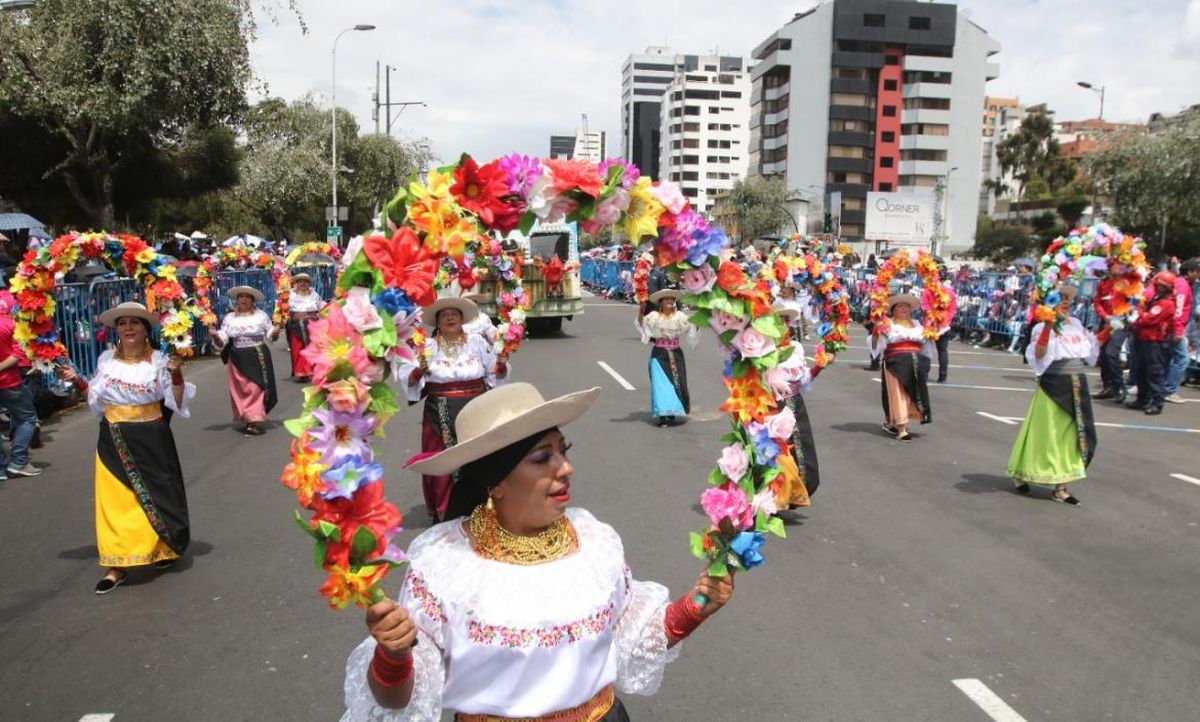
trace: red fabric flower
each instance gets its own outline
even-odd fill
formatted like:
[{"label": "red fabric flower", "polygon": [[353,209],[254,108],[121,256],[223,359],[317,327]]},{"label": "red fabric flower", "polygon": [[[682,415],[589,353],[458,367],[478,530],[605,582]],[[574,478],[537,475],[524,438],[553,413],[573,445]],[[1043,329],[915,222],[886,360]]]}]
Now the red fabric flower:
[{"label": "red fabric flower", "polygon": [[75,239],[73,233],[56,238],[50,245],[50,254],[52,258],[58,258],[71,246]]},{"label": "red fabric flower", "polygon": [[603,186],[603,181],[595,164],[579,160],[547,159],[542,162],[551,170],[554,188],[561,194],[574,190],[578,190],[593,198],[598,197]]},{"label": "red fabric flower", "polygon": [[454,173],[455,182],[449,189],[463,208],[477,215],[484,224],[491,226],[497,213],[505,213],[505,206],[502,197],[509,192],[505,174],[496,160],[480,168],[474,159],[467,155]]},{"label": "red fabric flower", "polygon": [[382,270],[385,283],[390,287],[402,289],[416,305],[425,306],[432,304],[436,299],[434,281],[439,265],[438,257],[427,250],[409,227],[402,227],[390,239],[381,235],[369,236],[364,243],[363,250],[371,262]]},{"label": "red fabric flower", "polygon": [[717,278],[717,285],[727,292],[731,293],[746,283],[746,277],[743,270],[740,265],[731,261],[723,261],[718,269]]},{"label": "red fabric flower", "polygon": [[365,526],[375,535],[378,544],[372,553],[383,553],[389,538],[399,529],[402,517],[398,509],[384,499],[383,482],[375,481],[364,485],[354,492],[351,499],[337,498],[328,500],[316,495],[312,500],[314,511],[310,524],[315,528],[320,521],[334,523],[340,529],[340,542],[330,542],[327,547],[327,561],[334,564],[348,565],[351,544],[359,528]]}]

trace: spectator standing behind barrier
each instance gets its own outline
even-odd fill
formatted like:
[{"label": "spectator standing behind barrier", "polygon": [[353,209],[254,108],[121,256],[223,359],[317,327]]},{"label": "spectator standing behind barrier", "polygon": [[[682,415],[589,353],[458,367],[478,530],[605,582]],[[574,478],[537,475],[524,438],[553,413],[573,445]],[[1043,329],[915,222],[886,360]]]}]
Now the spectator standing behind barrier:
[{"label": "spectator standing behind barrier", "polygon": [[1110,334],[1101,347],[1099,363],[1103,389],[1092,398],[1099,399],[1113,399],[1119,403],[1124,402],[1127,394],[1121,360],[1121,353],[1133,330],[1127,324],[1117,328],[1112,325],[1121,323],[1122,318],[1113,314],[1113,303],[1115,299],[1115,287],[1118,274],[1114,269],[1098,283],[1093,303],[1098,320],[1097,333],[1101,333],[1106,326],[1113,327]]},{"label": "spectator standing behind barrier", "polygon": [[[951,336],[951,330],[958,306],[957,296],[953,288],[953,284],[948,280],[941,282],[949,297],[949,303],[946,316],[946,325],[939,329],[937,338],[933,345],[936,349],[938,360],[938,370],[937,383],[945,383],[948,376],[949,354],[949,343]],[[932,293],[927,289],[922,291],[922,307],[927,309],[932,306]],[[924,356],[922,358],[931,365],[931,360]]]},{"label": "spectator standing behind barrier", "polygon": [[1164,398],[1164,384],[1167,367],[1169,348],[1174,335],[1175,319],[1175,289],[1176,275],[1169,271],[1161,271],[1154,277],[1153,294],[1146,299],[1143,308],[1134,324],[1138,352],[1137,367],[1137,398],[1125,404],[1128,408],[1141,409],[1148,415],[1161,414]]},{"label": "spectator standing behind barrier", "polygon": [[10,314],[0,314],[0,404],[7,412],[11,421],[11,457],[7,458],[2,445],[0,445],[0,479],[6,479],[10,476],[23,476],[30,477],[39,475],[42,470],[29,463],[29,447],[36,429],[37,417],[31,391],[23,382],[18,366],[19,358],[24,353],[13,341],[15,322]]},{"label": "spectator standing behind barrier", "polygon": [[1169,348],[1168,356],[1169,362],[1164,388],[1164,401],[1181,404],[1183,400],[1177,393],[1189,365],[1188,340],[1188,328],[1191,321],[1193,302],[1192,284],[1200,275],[1200,261],[1192,259],[1180,266],[1182,275],[1175,277],[1175,309],[1174,338]]}]

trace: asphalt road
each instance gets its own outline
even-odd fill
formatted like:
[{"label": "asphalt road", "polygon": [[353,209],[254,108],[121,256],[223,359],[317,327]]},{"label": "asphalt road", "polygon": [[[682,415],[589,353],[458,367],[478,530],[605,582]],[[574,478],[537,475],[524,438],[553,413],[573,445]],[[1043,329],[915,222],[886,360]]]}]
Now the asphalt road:
[{"label": "asphalt road", "polygon": [[[821,376],[808,399],[824,480],[812,506],[788,525],[788,538],[769,543],[766,566],[739,576],[735,601],[688,640],[656,697],[625,699],[634,720],[1142,720],[1195,720],[1200,676],[1200,455],[1200,397],[1185,389],[1189,402],[1155,418],[1098,403],[1099,442],[1089,479],[1073,487],[1084,505],[1074,509],[1050,502],[1046,491],[1018,497],[1004,474],[1008,451],[1033,390],[1033,377],[1015,356],[953,344],[950,384],[932,387],[934,421],[906,446],[881,433],[878,376],[859,369],[866,357],[860,328],[853,347]],[[249,439],[233,431],[221,365],[206,359],[187,368],[201,391],[191,419],[175,421],[191,506],[193,547],[184,561],[165,574],[141,574],[109,596],[95,597],[91,589],[101,575],[94,548],[92,474],[96,422],[84,410],[67,414],[46,425],[47,446],[33,457],[43,476],[0,482],[0,720],[76,721],[91,713],[115,720],[331,720],[340,716],[344,658],[365,633],[360,611],[330,612],[315,591],[322,577],[311,565],[310,544],[292,523],[293,496],[276,481],[287,456],[287,434],[277,423],[298,411],[301,387],[285,381],[268,435]],[[705,525],[697,501],[725,428],[719,352],[709,337],[687,357],[695,413],[687,425],[662,430],[647,423],[646,356],[632,329],[633,307],[593,300],[562,337],[529,340],[514,360],[514,378],[535,382],[547,396],[600,384],[605,391],[589,415],[569,429],[577,472],[572,497],[620,531],[633,573],[682,593],[701,570],[687,550],[687,532]],[[397,470],[418,444],[419,406],[391,420],[385,456],[389,495],[406,513],[405,542],[427,526],[417,477]],[[598,361],[637,387],[626,391]],[[286,353],[277,347],[276,368],[286,373]]]}]

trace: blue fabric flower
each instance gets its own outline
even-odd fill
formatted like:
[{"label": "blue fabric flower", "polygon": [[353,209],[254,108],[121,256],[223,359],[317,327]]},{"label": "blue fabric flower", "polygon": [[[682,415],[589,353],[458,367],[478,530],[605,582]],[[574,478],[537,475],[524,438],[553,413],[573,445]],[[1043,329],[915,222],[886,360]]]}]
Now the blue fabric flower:
[{"label": "blue fabric flower", "polygon": [[334,467],[321,473],[321,477],[325,484],[324,489],[317,493],[324,499],[343,498],[349,500],[358,489],[367,484],[377,481],[382,478],[383,472],[382,466],[376,462],[364,463],[359,455],[352,455],[344,458]]},{"label": "blue fabric flower", "polygon": [[709,228],[706,233],[700,233],[696,234],[695,242],[688,251],[687,260],[692,266],[698,267],[706,263],[710,257],[718,255],[730,242],[723,230],[719,228]]},{"label": "blue fabric flower", "polygon": [[763,533],[754,531],[744,531],[737,534],[730,544],[730,549],[739,557],[743,568],[749,570],[763,563],[766,559],[759,550],[765,543],[765,537]]},{"label": "blue fabric flower", "polygon": [[1061,302],[1061,294],[1056,290],[1050,292],[1046,297],[1045,304],[1049,306],[1058,306]]},{"label": "blue fabric flower", "polygon": [[416,307],[414,303],[410,300],[403,290],[395,288],[387,288],[372,297],[372,302],[378,307],[388,312],[390,315],[395,316],[399,312],[411,313]]},{"label": "blue fabric flower", "polygon": [[757,422],[752,422],[745,428],[753,446],[756,460],[759,465],[774,465],[775,460],[779,453],[779,446],[771,437],[766,426]]}]

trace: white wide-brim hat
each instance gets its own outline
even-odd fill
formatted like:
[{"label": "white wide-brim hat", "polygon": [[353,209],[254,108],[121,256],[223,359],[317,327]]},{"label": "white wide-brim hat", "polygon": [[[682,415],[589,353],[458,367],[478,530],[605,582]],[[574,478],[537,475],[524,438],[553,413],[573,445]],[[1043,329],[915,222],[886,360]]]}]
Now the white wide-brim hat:
[{"label": "white wide-brim hat", "polygon": [[231,288],[227,293],[228,297],[232,299],[236,299],[240,295],[244,294],[253,297],[255,301],[262,301],[265,295],[257,289],[249,286],[242,285]]},{"label": "white wide-brim hat", "polygon": [[306,273],[296,273],[291,276],[291,280],[293,283],[302,280],[308,280],[311,284],[312,278],[311,274]]},{"label": "white wide-brim hat", "polygon": [[436,475],[448,474],[471,462],[475,461],[539,432],[562,426],[578,419],[588,410],[599,394],[600,386],[575,392],[546,401],[532,383],[514,382],[493,389],[473,399],[465,405],[455,421],[458,444],[433,456],[408,463],[407,467],[418,473]]},{"label": "white wide-brim hat", "polygon": [[777,303],[772,306],[772,310],[788,325],[794,324],[800,317],[800,311],[796,308],[792,306]]},{"label": "white wide-brim hat", "polygon": [[649,296],[649,301],[656,304],[666,298],[673,298],[677,301],[685,295],[682,291],[675,289],[664,289],[654,293]]},{"label": "white wide-brim hat", "polygon": [[894,306],[901,303],[909,305],[911,309],[916,310],[921,308],[921,301],[917,297],[910,294],[898,294],[889,297],[887,301],[887,306],[890,313]]},{"label": "white wide-brim hat", "polygon": [[159,326],[160,322],[158,315],[148,310],[143,304],[136,302],[123,302],[102,313],[99,318],[104,325],[110,327],[115,327],[120,318],[131,317],[138,318],[146,321],[153,327]]},{"label": "white wide-brim hat", "polygon": [[437,299],[433,304],[423,308],[423,319],[426,325],[431,328],[436,328],[438,312],[450,308],[459,310],[462,315],[462,323],[466,324],[474,320],[479,314],[478,306],[470,299],[463,297],[445,297]]}]

